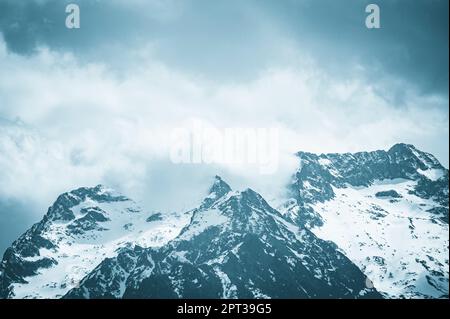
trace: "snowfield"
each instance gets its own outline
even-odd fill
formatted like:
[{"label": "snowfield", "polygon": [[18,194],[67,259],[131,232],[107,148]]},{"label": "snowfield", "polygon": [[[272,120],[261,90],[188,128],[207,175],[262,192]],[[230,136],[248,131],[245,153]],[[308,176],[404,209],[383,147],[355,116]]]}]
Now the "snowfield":
[{"label": "snowfield", "polygon": [[[390,298],[427,296],[440,297],[448,293],[449,277],[448,269],[449,265],[449,229],[448,225],[434,218],[426,211],[436,206],[434,201],[421,198],[408,193],[417,183],[413,181],[399,179],[378,181],[366,188],[357,188],[349,186],[345,188],[333,188],[335,199],[314,205],[315,211],[319,213],[325,225],[311,229],[318,237],[335,242],[350,259],[357,263],[366,275],[372,280],[375,287]],[[374,194],[391,190],[397,192],[402,198],[383,197],[379,198]]]}]

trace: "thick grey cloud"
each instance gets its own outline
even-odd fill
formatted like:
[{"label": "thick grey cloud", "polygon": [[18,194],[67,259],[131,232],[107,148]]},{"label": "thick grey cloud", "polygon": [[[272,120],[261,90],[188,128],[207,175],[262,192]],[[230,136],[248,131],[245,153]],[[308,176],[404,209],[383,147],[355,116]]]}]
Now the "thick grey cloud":
[{"label": "thick grey cloud", "polygon": [[[276,0],[248,1],[225,0],[211,1],[202,0],[102,1],[77,0],[72,2],[80,4],[82,15],[82,29],[74,31],[64,28],[64,6],[70,1],[44,0],[24,1],[0,0],[0,27],[9,48],[15,52],[30,54],[39,45],[48,45],[53,49],[70,50],[90,59],[110,60],[117,64],[124,63],[124,57],[130,49],[146,43],[151,44],[156,58],[174,67],[213,78],[236,81],[256,77],[260,70],[275,65],[290,64],[292,57],[286,49],[290,46],[314,57],[320,65],[334,71],[336,75],[345,78],[351,75],[356,65],[363,67],[368,78],[374,82],[386,83],[392,74],[400,81],[415,85],[421,93],[442,94],[448,97],[448,0],[391,1],[383,0],[374,1],[360,0],[346,1]],[[380,6],[382,28],[378,30],[367,30],[364,25],[366,4],[374,2]],[[393,80],[391,91],[383,93],[399,105],[403,102],[402,86]]]},{"label": "thick grey cloud", "polygon": [[[343,1],[322,0],[320,1],[288,1],[290,5],[280,5],[270,1],[272,13],[278,16],[278,21],[284,21],[284,26],[290,31],[291,37],[297,39],[301,46],[310,51],[324,65],[343,71],[347,68],[350,73],[354,70],[348,66],[358,64],[366,68],[373,81],[384,80],[386,74],[394,74],[409,82],[416,84],[423,92],[436,92],[448,94],[448,1],[430,1],[426,0],[412,1],[399,0],[357,1]],[[368,3],[375,3],[379,5],[381,13],[381,29],[377,30],[362,27],[366,16],[362,13]]]}]

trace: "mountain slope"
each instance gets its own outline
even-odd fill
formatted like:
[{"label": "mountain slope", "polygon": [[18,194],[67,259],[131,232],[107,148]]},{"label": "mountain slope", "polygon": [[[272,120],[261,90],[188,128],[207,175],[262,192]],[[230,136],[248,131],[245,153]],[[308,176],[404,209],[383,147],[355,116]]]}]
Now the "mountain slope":
[{"label": "mountain slope", "polygon": [[260,195],[249,189],[242,192],[233,191],[220,177],[216,177],[208,195],[196,209],[183,213],[147,213],[131,200],[105,187],[82,188],[60,195],[41,221],[34,225],[7,249],[0,265],[0,298],[170,298],[376,298],[382,296],[393,298],[448,298],[449,271],[448,222],[448,171],[431,155],[420,151],[411,145],[397,144],[387,151],[363,152],[352,154],[317,154],[298,152],[300,166],[289,186],[291,198],[275,211]]},{"label": "mountain slope", "polygon": [[194,210],[191,221],[181,232],[179,236],[160,248],[146,248],[136,247],[123,249],[116,257],[106,259],[80,282],[80,286],[69,291],[65,298],[270,298],[375,298],[380,296],[375,289],[366,287],[366,278],[359,269],[342,254],[336,250],[334,245],[319,239],[307,229],[300,229],[285,221],[279,213],[268,205],[260,195],[249,189],[242,192],[234,192],[217,176],[209,195],[198,208]]},{"label": "mountain slope", "polygon": [[132,244],[138,244],[144,247],[162,245],[176,236],[184,225],[189,221],[190,215],[166,214],[156,213],[152,214],[144,212],[135,202],[100,185],[93,188],[81,188],[61,195],[49,209],[42,221],[34,225],[14,242],[5,252],[0,267],[0,298],[57,298],[62,296],[73,287],[77,285],[79,281],[105,258],[115,256],[119,248]]},{"label": "mountain slope", "polygon": [[432,155],[418,150],[413,145],[397,144],[387,151],[364,152],[352,154],[315,154],[302,152],[298,153],[300,165],[289,188],[292,197],[280,209],[286,218],[300,225],[304,225],[321,238],[335,242],[344,253],[359,266],[372,281],[379,291],[392,298],[435,298],[448,296],[449,282],[448,218],[449,214],[448,195],[448,171]]}]

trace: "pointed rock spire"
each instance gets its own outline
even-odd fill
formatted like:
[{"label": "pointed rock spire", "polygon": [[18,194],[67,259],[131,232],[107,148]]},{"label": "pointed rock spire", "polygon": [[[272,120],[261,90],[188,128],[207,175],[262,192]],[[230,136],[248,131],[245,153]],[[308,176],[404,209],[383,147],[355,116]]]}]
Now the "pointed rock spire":
[{"label": "pointed rock spire", "polygon": [[209,194],[210,194],[214,193],[221,197],[231,191],[231,187],[225,182],[224,182],[220,176],[216,175],[214,181],[214,182],[210,189]]},{"label": "pointed rock spire", "polygon": [[208,195],[204,200],[201,206],[201,208],[208,208],[212,206],[214,202],[215,202],[220,198],[227,194],[232,190],[230,186],[225,182],[224,182],[220,176],[216,175],[214,178],[214,181],[211,187],[210,187]]}]

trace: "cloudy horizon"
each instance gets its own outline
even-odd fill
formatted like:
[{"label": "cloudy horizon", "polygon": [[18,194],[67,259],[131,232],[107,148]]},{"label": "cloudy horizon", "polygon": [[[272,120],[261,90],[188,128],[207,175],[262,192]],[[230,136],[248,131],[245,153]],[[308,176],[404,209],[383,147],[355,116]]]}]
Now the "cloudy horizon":
[{"label": "cloudy horizon", "polygon": [[[293,154],[299,150],[320,153],[386,150],[396,143],[408,143],[436,156],[445,167],[449,167],[448,100],[448,2],[369,1],[355,0],[343,5],[334,1],[216,1],[140,1],[71,1],[37,0],[24,2],[0,0],[0,187],[0,223],[5,230],[0,237],[0,251],[4,250],[15,237],[41,218],[59,193],[78,187],[104,184],[114,187],[144,204],[147,209],[178,210],[189,209],[203,196],[212,176],[219,174],[236,189],[252,187],[269,198],[287,182],[296,164]],[[267,128],[276,127],[280,133],[278,172],[272,175],[254,174],[258,169],[252,166],[218,165],[175,165],[169,161],[170,133],[193,120],[200,120],[221,129],[234,127]],[[81,12],[81,29],[66,30],[64,8],[68,2],[79,3]],[[365,6],[372,2],[380,5],[382,29],[370,30],[365,27]]]}]

